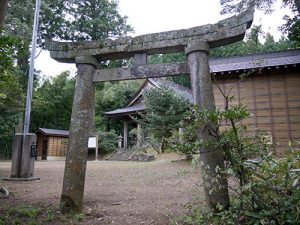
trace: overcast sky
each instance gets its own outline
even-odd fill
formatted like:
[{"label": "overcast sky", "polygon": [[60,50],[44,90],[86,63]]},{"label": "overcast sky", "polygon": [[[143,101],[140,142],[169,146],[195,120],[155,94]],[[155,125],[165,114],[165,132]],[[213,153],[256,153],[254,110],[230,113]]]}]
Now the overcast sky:
[{"label": "overcast sky", "polygon": [[[128,16],[128,24],[134,27],[135,33],[128,35],[135,36],[143,34],[188,28],[216,22],[227,17],[228,16],[221,16],[220,13],[221,7],[218,0],[138,0],[119,0],[119,10],[121,14]],[[281,8],[281,1],[276,1],[275,10],[272,15],[265,15],[261,12],[256,12],[254,23],[255,25],[262,24],[264,31],[268,31],[277,39],[281,36],[277,29],[283,22],[282,18],[288,11]],[[50,58],[49,53],[44,50],[37,59],[36,62],[36,69],[41,70],[43,75],[50,76],[54,76],[65,70],[70,70],[73,74],[76,71],[75,66],[71,64],[66,64],[58,63]]]}]

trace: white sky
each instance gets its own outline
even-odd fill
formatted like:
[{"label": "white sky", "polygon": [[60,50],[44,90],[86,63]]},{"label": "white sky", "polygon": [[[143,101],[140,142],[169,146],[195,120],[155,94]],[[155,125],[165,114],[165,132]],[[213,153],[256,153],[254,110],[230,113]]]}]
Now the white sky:
[{"label": "white sky", "polygon": [[[139,0],[119,0],[119,10],[121,14],[128,16],[128,24],[134,27],[135,33],[129,36],[135,36],[143,34],[159,32],[193,27],[211,23],[215,23],[229,16],[221,16],[220,13],[221,7],[218,0]],[[290,12],[281,8],[281,1],[277,1],[274,12],[270,15],[266,15],[259,11],[255,13],[254,25],[262,24],[264,32],[270,32],[277,40],[280,36],[280,32],[278,32],[277,27],[283,24],[282,16]],[[75,65],[58,63],[49,57],[49,52],[43,51],[36,60],[36,69],[41,70],[43,75],[48,76],[53,76],[57,75],[63,71],[69,70],[74,74],[76,70]]]}]

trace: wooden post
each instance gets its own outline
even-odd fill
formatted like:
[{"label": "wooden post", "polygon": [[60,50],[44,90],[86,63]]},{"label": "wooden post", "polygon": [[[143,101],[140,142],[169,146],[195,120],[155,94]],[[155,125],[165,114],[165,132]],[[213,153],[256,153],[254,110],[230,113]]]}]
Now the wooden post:
[{"label": "wooden post", "polygon": [[[186,52],[190,69],[190,72],[194,103],[199,106],[199,110],[205,109],[211,111],[215,111],[215,106],[213,89],[210,72],[208,60],[209,47],[206,42],[199,41],[193,42],[187,45]],[[200,162],[204,188],[208,205],[212,208],[215,208],[217,204],[222,204],[225,208],[229,206],[228,184],[226,178],[221,174],[220,170],[224,168],[224,154],[222,150],[208,147],[200,149]],[[207,141],[213,141],[214,137],[210,135],[210,130],[215,128],[214,124],[208,122],[202,129],[198,131],[198,138]]]},{"label": "wooden post", "polygon": [[185,143],[184,142],[183,136],[184,130],[183,128],[179,128],[178,130],[179,138],[179,143],[181,144]]},{"label": "wooden post", "polygon": [[95,161],[98,161],[98,149],[99,145],[98,147],[99,136],[100,135],[96,134],[96,140],[95,153]]},{"label": "wooden post", "polygon": [[124,121],[124,132],[123,136],[124,134],[123,144],[123,148],[126,148],[124,149],[128,148],[128,122],[126,121]]},{"label": "wooden post", "polygon": [[87,158],[88,154],[88,141],[93,124],[93,115],[94,95],[93,74],[98,65],[96,58],[89,56],[84,56],[82,57],[76,57],[76,62],[78,69],[77,73],[71,120],[70,127],[70,134],[68,150],[66,159],[62,192],[60,205],[62,212],[81,211],[83,200]]},{"label": "wooden post", "polygon": [[141,134],[142,136],[141,131],[141,125],[139,122],[137,125],[137,146],[138,148],[141,147],[141,143],[142,139]]}]

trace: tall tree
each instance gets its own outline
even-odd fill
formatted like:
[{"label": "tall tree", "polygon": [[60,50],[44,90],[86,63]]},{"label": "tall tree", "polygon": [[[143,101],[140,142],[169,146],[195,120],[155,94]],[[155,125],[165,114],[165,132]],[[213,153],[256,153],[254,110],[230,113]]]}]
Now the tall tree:
[{"label": "tall tree", "polygon": [[[264,33],[261,26],[258,26],[253,26],[250,32],[246,36],[245,40],[241,41],[228,45],[212,49],[210,56],[213,57],[223,57],[237,55],[253,54],[261,52],[265,52],[285,50],[297,47],[297,43],[286,38],[282,36],[278,41],[275,41],[273,37],[270,33]],[[264,39],[264,42],[263,42],[259,39]]]},{"label": "tall tree", "polygon": [[[117,37],[133,30],[127,23],[127,18],[120,15],[117,10],[118,1],[102,0],[70,0],[66,1],[62,0],[43,0],[42,2],[40,15],[39,38],[38,42],[40,47],[44,49],[46,39],[67,40],[79,41],[84,39],[91,40]],[[9,2],[8,6],[7,21],[5,25],[5,33],[19,37],[22,44],[22,48],[16,48],[16,59],[19,69],[19,81],[25,91],[27,84],[28,63],[30,43],[32,31],[34,10],[34,4],[35,0],[15,0]]]},{"label": "tall tree", "polygon": [[31,124],[31,131],[35,132],[38,128],[43,127],[60,129],[64,129],[68,130],[70,122],[75,83],[75,79],[70,77],[69,72],[64,72],[59,75],[52,78],[47,78],[46,80],[42,81],[40,85],[34,90],[33,97],[32,117]]},{"label": "tall tree", "polygon": [[149,90],[143,94],[145,102],[145,107],[146,111],[141,121],[144,123],[144,128],[147,134],[150,134],[161,143],[161,151],[164,151],[164,145],[166,139],[171,137],[174,131],[178,130],[180,126],[180,121],[184,119],[191,105],[187,98],[183,96],[178,94],[175,90],[166,85],[162,85],[162,86],[155,88]]},{"label": "tall tree", "polygon": [[11,150],[12,136],[14,132],[14,128],[17,122],[17,116],[21,110],[22,106],[22,92],[17,77],[18,69],[14,66],[15,54],[17,48],[20,48],[21,43],[20,43],[18,38],[11,36],[4,35],[0,35],[0,74],[0,153],[3,153],[6,149],[6,156],[7,158]]},{"label": "tall tree", "polygon": [[137,81],[132,81],[110,82],[106,82],[103,87],[96,86],[95,102],[95,106],[96,116],[95,121],[97,130],[106,131],[114,130],[117,131],[121,129],[121,125],[119,121],[111,120],[104,116],[105,112],[114,110],[118,108],[125,107],[128,102],[134,95],[141,85],[144,80],[135,80]]},{"label": "tall tree", "polygon": [[[102,40],[106,38],[114,38],[125,34],[130,31],[133,31],[133,28],[127,24],[127,16],[121,16],[117,10],[118,5],[118,1],[102,0],[70,0],[66,1],[62,0],[44,0],[42,2],[40,15],[39,38],[38,42],[40,47],[44,49],[46,39],[65,40],[79,41],[82,40]],[[9,2],[8,6],[7,21],[5,28],[6,33],[19,36],[27,47],[28,51],[24,55],[24,50],[17,61],[25,76],[28,69],[29,49],[32,31],[34,10],[34,4],[35,0],[15,0]]]}]

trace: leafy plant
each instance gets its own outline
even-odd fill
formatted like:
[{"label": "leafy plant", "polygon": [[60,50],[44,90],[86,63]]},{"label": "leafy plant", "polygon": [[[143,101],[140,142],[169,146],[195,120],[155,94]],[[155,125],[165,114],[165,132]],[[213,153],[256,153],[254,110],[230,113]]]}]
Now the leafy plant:
[{"label": "leafy plant", "polygon": [[184,96],[180,95],[173,89],[165,84],[164,84],[159,87],[148,90],[143,96],[144,96],[146,112],[140,115],[143,119],[137,119],[139,123],[143,124],[143,132],[147,135],[143,135],[148,138],[148,143],[161,143],[161,151],[164,151],[165,147],[167,143],[167,138],[170,138],[174,132],[178,131],[180,127],[180,121],[184,118],[189,109],[190,105],[189,101]]},{"label": "leafy plant", "polygon": [[[249,116],[246,108],[242,105],[231,105],[230,102],[234,97],[230,96],[231,88],[227,93],[221,92],[225,99],[225,106],[224,110],[209,111],[204,109],[200,111],[196,109],[192,111],[185,121],[186,126],[185,135],[190,138],[187,143],[187,149],[197,149],[209,146],[215,148],[222,148],[224,152],[226,161],[224,170],[221,172],[231,180],[229,187],[232,193],[231,200],[231,205],[227,210],[220,206],[214,211],[209,210],[203,211],[193,208],[192,213],[180,219],[183,224],[271,224],[299,224],[300,212],[299,208],[300,196],[299,174],[300,170],[300,150],[295,150],[291,147],[283,158],[277,158],[273,153],[273,147],[267,135],[260,133],[254,136],[247,136],[243,134],[247,127],[243,125],[242,121]],[[197,140],[197,135],[190,137],[208,123],[216,124],[210,129],[210,134],[216,136],[216,142]],[[180,148],[184,148],[186,143],[182,143]]]},{"label": "leafy plant", "polygon": [[106,153],[114,151],[117,147],[118,140],[118,136],[113,130],[108,132],[100,131],[98,132],[99,136],[99,147],[102,152]]}]

